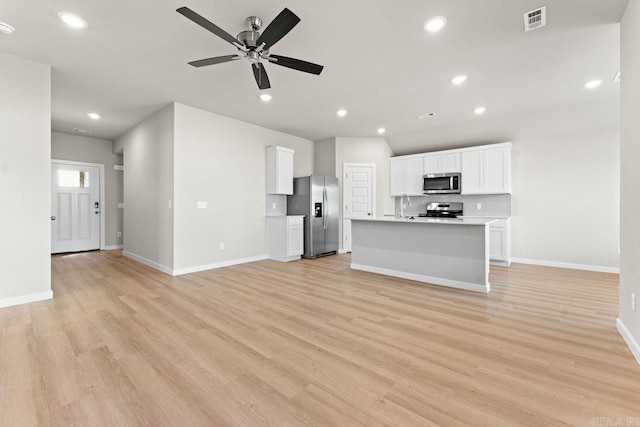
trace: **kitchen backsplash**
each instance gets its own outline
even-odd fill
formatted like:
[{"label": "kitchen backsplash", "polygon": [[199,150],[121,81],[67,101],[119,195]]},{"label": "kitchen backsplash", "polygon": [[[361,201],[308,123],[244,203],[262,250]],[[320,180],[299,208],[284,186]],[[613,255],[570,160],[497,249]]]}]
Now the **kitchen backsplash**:
[{"label": "kitchen backsplash", "polygon": [[[463,216],[470,216],[507,217],[511,217],[511,195],[507,194],[493,195],[464,195],[444,194],[442,195],[416,196],[411,197],[412,206],[405,208],[405,212],[411,215],[415,215],[426,212],[426,204],[429,202],[463,202]],[[400,213],[400,197],[396,197],[395,202],[396,212]],[[477,209],[477,203],[481,204],[481,209]]]},{"label": "kitchen backsplash", "polygon": [[287,212],[287,204],[286,206],[287,196],[285,195],[273,195],[267,194],[266,199],[266,216],[286,216]]}]

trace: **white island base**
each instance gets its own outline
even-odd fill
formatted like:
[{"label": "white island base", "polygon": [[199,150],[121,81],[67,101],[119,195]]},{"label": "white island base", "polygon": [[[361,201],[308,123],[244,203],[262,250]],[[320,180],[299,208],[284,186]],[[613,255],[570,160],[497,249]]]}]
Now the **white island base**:
[{"label": "white island base", "polygon": [[359,270],[439,285],[486,293],[490,291],[489,274],[489,224],[492,220],[468,219],[427,219],[419,218],[412,220],[389,217],[352,220],[352,242],[351,269]]}]

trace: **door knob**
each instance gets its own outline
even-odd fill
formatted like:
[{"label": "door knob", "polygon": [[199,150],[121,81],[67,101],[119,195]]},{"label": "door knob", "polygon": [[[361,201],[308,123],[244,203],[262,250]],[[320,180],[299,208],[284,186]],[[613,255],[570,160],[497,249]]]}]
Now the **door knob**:
[{"label": "door knob", "polygon": [[97,215],[101,212],[98,211],[93,212]]},{"label": "door knob", "polygon": [[56,220],[56,217],[55,216],[51,216],[51,220]]}]

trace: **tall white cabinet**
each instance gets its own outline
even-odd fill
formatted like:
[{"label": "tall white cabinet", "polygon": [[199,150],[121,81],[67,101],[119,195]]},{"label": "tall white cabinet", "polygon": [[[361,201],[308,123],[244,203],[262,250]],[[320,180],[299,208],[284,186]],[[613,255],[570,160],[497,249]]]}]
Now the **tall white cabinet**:
[{"label": "tall white cabinet", "polygon": [[267,147],[267,203],[273,207],[267,207],[268,212],[274,209],[274,215],[268,213],[267,220],[268,257],[271,259],[285,262],[300,259],[304,251],[304,240],[303,215],[294,215],[286,216],[286,195],[293,195],[293,170],[294,150],[279,146]]}]

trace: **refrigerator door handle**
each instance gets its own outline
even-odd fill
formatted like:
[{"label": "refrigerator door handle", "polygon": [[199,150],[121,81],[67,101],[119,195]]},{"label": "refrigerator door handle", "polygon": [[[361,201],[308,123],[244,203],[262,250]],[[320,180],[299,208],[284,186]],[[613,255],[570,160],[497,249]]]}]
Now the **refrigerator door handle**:
[{"label": "refrigerator door handle", "polygon": [[323,229],[327,230],[328,224],[328,210],[329,210],[327,205],[328,201],[326,186],[323,190]]}]

